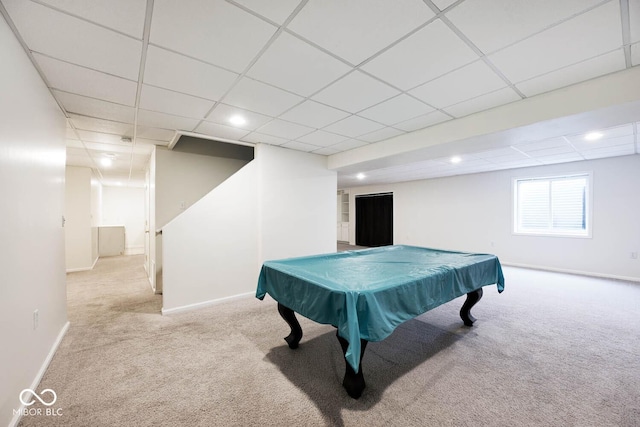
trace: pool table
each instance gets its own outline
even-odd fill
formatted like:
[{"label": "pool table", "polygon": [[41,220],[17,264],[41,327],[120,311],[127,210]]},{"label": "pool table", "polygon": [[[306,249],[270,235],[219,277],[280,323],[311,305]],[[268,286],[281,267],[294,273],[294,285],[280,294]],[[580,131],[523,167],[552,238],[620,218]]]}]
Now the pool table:
[{"label": "pool table", "polygon": [[278,311],[292,331],[285,339],[291,349],[297,348],[302,337],[302,330],[296,318],[295,312],[322,324],[330,324],[337,328],[336,334],[342,348],[346,364],[343,386],[352,398],[359,399],[366,385],[360,364],[368,341],[380,341],[389,336],[398,325],[440,305],[466,294],[467,298],[459,313],[465,325],[472,326],[476,319],[470,313],[471,308],[482,298],[482,286],[496,284],[500,294],[504,289],[504,278],[499,260],[495,255],[450,251],[403,245],[383,247],[269,261],[264,262],[259,276],[256,295],[261,301],[268,293],[278,304]]}]

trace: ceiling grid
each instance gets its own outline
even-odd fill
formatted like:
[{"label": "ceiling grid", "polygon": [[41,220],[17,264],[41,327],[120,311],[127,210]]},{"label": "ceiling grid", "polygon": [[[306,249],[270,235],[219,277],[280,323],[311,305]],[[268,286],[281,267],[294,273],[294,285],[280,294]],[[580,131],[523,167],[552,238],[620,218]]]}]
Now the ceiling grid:
[{"label": "ceiling grid", "polygon": [[[245,143],[265,143],[323,155],[335,155],[404,137],[420,131],[597,78],[637,67],[638,63],[640,0],[575,0],[530,2],[522,0],[401,0],[393,1],[283,0],[271,5],[256,0],[92,0],[0,0],[0,10],[67,118],[69,127],[67,149],[68,164],[91,167],[104,184],[141,185],[153,146],[168,146],[179,132]],[[503,147],[493,146],[459,153],[463,161],[453,165],[439,152],[435,158],[367,171],[368,183],[416,179],[638,153],[636,121],[599,130],[604,136],[598,143],[582,143],[575,132],[555,135],[548,141],[532,138]],[[344,185],[361,185],[357,180],[339,171],[339,182]],[[245,124],[232,124],[230,117],[244,115]],[[111,167],[100,165],[105,156],[115,158]],[[549,148],[534,149],[538,143]]]}]

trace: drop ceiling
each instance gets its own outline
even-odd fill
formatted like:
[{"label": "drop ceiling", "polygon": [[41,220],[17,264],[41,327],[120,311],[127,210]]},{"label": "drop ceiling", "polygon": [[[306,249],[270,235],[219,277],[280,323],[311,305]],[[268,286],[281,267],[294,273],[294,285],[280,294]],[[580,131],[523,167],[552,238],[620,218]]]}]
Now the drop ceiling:
[{"label": "drop ceiling", "polygon": [[[582,82],[630,69],[640,64],[640,0],[456,0],[307,0],[228,0],[0,0],[0,9],[68,119],[67,164],[93,168],[104,184],[140,185],[154,146],[168,146],[178,132],[246,143],[264,143],[329,156],[399,138],[424,129]],[[604,137],[594,145],[582,139],[589,126],[578,131],[474,151],[468,149],[455,164],[441,153],[384,167],[366,169],[367,183],[383,183],[639,153],[637,119],[600,130]],[[363,185],[346,169],[339,172],[339,185]],[[245,124],[234,125],[228,120],[236,114],[245,117]],[[114,159],[110,168],[100,164],[106,154]]]}]

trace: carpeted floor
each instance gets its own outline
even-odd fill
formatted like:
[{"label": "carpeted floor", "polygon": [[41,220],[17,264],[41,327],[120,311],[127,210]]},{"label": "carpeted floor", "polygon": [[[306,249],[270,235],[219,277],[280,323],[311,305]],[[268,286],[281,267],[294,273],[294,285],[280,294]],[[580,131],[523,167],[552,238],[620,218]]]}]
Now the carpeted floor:
[{"label": "carpeted floor", "polygon": [[510,426],[640,426],[640,284],[505,267],[506,291],[498,295],[495,286],[486,287],[483,298],[473,311],[478,320],[472,328],[463,326],[458,314],[463,297],[403,324],[385,341],[368,345],[362,365],[368,385],[359,401],[349,398],[341,387],[344,363],[334,329],[299,317],[305,334],[298,350],[290,351],[283,340],[289,329],[278,314],[274,300],[246,298],[190,312],[160,316],[161,297],[152,294],[142,266],[143,256],[101,258],[93,271],[68,274],[68,301],[71,326],[37,390],[51,388],[57,393],[56,416],[24,416],[20,426]]}]

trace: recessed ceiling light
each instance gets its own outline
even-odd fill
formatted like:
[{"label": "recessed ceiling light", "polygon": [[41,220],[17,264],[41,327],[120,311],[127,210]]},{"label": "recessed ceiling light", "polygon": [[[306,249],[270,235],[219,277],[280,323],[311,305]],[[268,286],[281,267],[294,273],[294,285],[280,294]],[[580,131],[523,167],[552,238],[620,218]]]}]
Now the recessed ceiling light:
[{"label": "recessed ceiling light", "polygon": [[599,132],[589,132],[591,133],[587,133],[584,137],[585,140],[590,141],[595,141],[603,137],[603,134]]},{"label": "recessed ceiling light", "polygon": [[461,157],[457,156],[453,156],[450,160],[452,164],[453,163],[456,164],[461,162],[462,161]]},{"label": "recessed ceiling light", "polygon": [[356,177],[358,180],[362,180],[366,177],[364,173],[358,173]]},{"label": "recessed ceiling light", "polygon": [[239,115],[234,115],[229,118],[229,122],[234,125],[239,126],[244,124],[247,122],[245,118]]},{"label": "recessed ceiling light", "polygon": [[104,157],[100,159],[100,164],[105,167],[109,167],[111,166],[113,162],[111,158],[107,157]]}]

